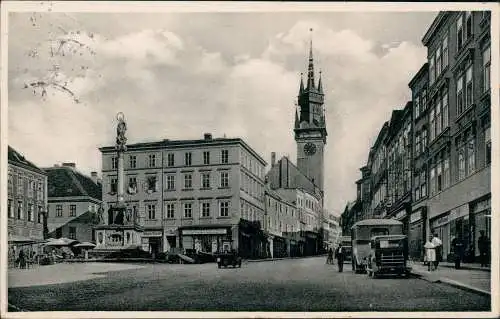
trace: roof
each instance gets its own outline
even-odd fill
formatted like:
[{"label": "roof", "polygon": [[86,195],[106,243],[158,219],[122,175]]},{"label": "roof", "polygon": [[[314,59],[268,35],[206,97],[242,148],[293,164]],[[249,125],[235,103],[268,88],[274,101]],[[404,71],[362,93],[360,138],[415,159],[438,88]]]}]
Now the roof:
[{"label": "roof", "polygon": [[102,184],[97,184],[89,177],[72,168],[63,166],[61,167],[44,168],[48,176],[48,197],[88,196],[95,199],[102,200]]},{"label": "roof", "polygon": [[374,236],[371,238],[372,240],[377,239],[403,239],[408,237],[405,235],[376,235],[378,236]]},{"label": "roof", "polygon": [[10,146],[8,146],[8,163],[14,165],[30,170],[36,172],[40,174],[46,175],[46,173],[31,162],[26,159],[23,155]]},{"label": "roof", "polygon": [[410,81],[408,84],[409,88],[412,89],[419,79],[420,79],[427,74],[428,70],[428,62],[425,62],[419,70]]},{"label": "roof", "polygon": [[439,27],[444,20],[448,13],[444,11],[440,11],[436,17],[433,21],[431,25],[427,30],[422,39],[422,43],[426,46],[428,45],[431,39],[436,33],[439,29]]},{"label": "roof", "polygon": [[[252,148],[241,138],[211,138],[207,139],[202,139],[178,140],[172,140],[166,139],[159,141],[144,142],[131,144],[127,144],[127,151],[141,150],[162,149],[201,146],[214,145],[241,144],[245,148],[264,165],[267,165],[267,162]],[[98,148],[102,153],[111,152],[115,152],[116,150],[115,146],[105,146]]]},{"label": "roof", "polygon": [[353,228],[357,226],[364,226],[389,225],[403,225],[403,223],[399,221],[392,219],[385,219],[379,218],[381,219],[367,219],[356,222],[351,228]]}]

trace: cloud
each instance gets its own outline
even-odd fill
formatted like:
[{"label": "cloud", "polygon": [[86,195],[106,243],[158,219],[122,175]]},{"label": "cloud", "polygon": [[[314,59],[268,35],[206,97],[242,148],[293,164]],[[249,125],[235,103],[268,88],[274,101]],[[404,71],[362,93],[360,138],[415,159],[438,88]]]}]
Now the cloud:
[{"label": "cloud", "polygon": [[[70,87],[81,96],[83,103],[75,104],[61,92],[54,92],[44,100],[20,88],[24,78],[42,76],[54,61],[45,55],[33,60],[23,53],[48,26],[34,31],[28,28],[21,39],[9,39],[9,54],[15,56],[9,65],[9,143],[40,166],[50,166],[57,162],[72,161],[84,172],[101,169],[99,146],[114,144],[115,114],[119,111],[125,112],[130,143],[149,140],[201,138],[204,132],[211,132],[215,136],[242,137],[268,161],[272,151],[295,158],[296,148],[293,133],[294,110],[301,72],[306,70],[310,35],[309,28],[314,28],[313,45],[316,71],[321,69],[326,102],[328,135],[326,154],[326,208],[339,212],[355,195],[355,181],[360,177],[359,168],[365,164],[371,142],[394,108],[403,107],[409,97],[408,82],[424,61],[426,51],[412,39],[385,43],[361,34],[352,27],[335,28],[325,20],[301,19],[281,29],[265,33],[265,25],[259,28],[262,46],[257,46],[249,53],[226,49],[249,43],[244,37],[223,41],[224,34],[199,21],[189,26],[193,31],[196,25],[199,31],[184,37],[170,21],[171,28],[161,27],[159,20],[151,24],[156,28],[113,25],[113,34],[104,26],[90,23],[92,17],[86,14],[76,26],[66,26],[67,30],[83,30],[78,39],[87,43],[97,54],[59,57],[61,75],[71,79]],[[226,44],[208,49],[206,35],[216,37],[216,43]],[[233,18],[231,33],[245,27]],[[143,16],[141,22],[145,26],[148,20]],[[384,49],[381,54],[376,50],[379,45]]]}]

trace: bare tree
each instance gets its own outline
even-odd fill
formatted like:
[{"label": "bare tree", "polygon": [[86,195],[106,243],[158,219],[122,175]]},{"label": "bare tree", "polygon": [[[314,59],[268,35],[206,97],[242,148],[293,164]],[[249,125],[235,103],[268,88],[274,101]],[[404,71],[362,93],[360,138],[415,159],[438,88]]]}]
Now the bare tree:
[{"label": "bare tree", "polygon": [[[36,32],[46,34],[40,34],[40,38],[46,38],[46,40],[39,42],[36,46],[29,49],[26,53],[27,58],[35,61],[32,67],[25,68],[24,73],[28,73],[32,77],[25,80],[23,89],[31,89],[34,95],[39,95],[45,100],[50,90],[58,91],[68,95],[75,102],[80,104],[80,99],[71,85],[75,79],[85,77],[96,53],[94,49],[95,45],[94,40],[94,34],[83,30],[81,24],[74,18],[67,14],[62,14],[65,19],[70,21],[65,21],[69,26],[60,25],[61,15],[55,19],[53,13],[42,14],[38,13],[32,13],[29,18],[29,22]],[[33,70],[38,67],[41,70]],[[57,24],[53,23],[57,20]]]}]

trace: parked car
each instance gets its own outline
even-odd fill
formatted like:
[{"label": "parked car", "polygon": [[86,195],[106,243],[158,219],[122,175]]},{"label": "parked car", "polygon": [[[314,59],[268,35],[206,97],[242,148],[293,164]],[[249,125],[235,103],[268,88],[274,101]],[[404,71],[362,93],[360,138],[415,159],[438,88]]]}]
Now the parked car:
[{"label": "parked car", "polygon": [[395,274],[407,276],[410,272],[411,268],[407,265],[408,257],[408,238],[404,235],[385,235],[383,236],[375,236],[371,238],[370,244],[371,250],[366,268],[368,275],[375,277],[380,274]]},{"label": "parked car", "polygon": [[225,252],[218,254],[217,255],[216,259],[218,267],[218,268],[222,268],[222,267],[226,268],[231,265],[232,265],[235,269],[237,265],[240,269],[241,268],[242,260],[242,258],[238,256],[236,252],[234,251],[228,251],[230,252]]}]

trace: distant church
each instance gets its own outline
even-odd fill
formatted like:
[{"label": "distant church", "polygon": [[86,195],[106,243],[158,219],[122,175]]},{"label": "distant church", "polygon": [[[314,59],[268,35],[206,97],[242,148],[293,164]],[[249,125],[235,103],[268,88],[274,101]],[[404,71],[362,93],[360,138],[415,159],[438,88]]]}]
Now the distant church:
[{"label": "distant church", "polygon": [[297,158],[296,165],[292,163],[288,157],[284,156],[280,160],[276,161],[276,154],[272,152],[271,167],[267,177],[270,188],[274,189],[283,188],[298,188],[320,197],[320,201],[323,207],[324,193],[324,152],[327,135],[324,102],[324,96],[320,71],[318,83],[315,82],[314,63],[311,40],[308,65],[307,83],[304,87],[304,82],[301,75],[297,107],[295,111],[295,115],[294,134],[297,147]]}]

